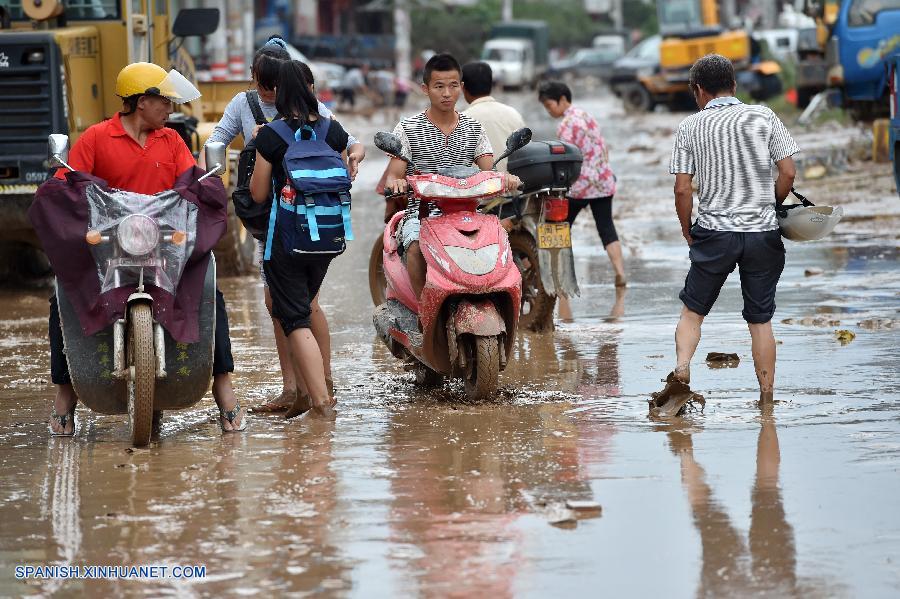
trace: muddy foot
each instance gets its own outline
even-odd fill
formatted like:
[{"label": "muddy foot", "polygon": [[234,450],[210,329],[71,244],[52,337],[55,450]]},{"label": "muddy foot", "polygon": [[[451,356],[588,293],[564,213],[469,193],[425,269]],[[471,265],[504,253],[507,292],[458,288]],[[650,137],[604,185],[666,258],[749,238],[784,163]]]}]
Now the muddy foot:
[{"label": "muddy foot", "polygon": [[292,406],[287,411],[284,416],[285,419],[290,419],[303,414],[308,411],[309,411],[312,406],[312,401],[309,395],[305,395],[301,396],[298,394],[295,399]]},{"label": "muddy foot", "polygon": [[687,383],[683,382],[677,378],[674,371],[666,377],[666,384],[662,391],[651,393],[651,399],[649,400],[650,416],[656,418],[669,418],[683,415],[686,411],[689,404],[696,404],[705,405],[705,400],[702,395],[693,392]]},{"label": "muddy foot", "polygon": [[272,413],[288,411],[295,401],[297,396],[297,390],[285,390],[279,395],[271,397],[261,404],[252,407],[248,410],[253,413]]}]

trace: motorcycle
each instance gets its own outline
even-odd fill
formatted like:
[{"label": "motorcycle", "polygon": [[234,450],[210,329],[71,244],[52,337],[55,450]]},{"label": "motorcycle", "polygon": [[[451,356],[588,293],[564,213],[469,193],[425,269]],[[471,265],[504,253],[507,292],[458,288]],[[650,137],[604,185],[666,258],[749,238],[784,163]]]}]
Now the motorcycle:
[{"label": "motorcycle", "polygon": [[[124,298],[124,316],[93,334],[86,334],[82,314],[57,277],[55,285],[66,357],[73,386],[80,400],[93,411],[104,414],[129,414],[131,444],[140,447],[149,443],[154,424],[158,424],[162,411],[188,408],[202,399],[208,389],[212,373],[214,341],[216,272],[214,256],[210,256],[202,281],[198,318],[198,342],[178,343],[154,316],[154,288],[174,295],[197,240],[198,207],[173,190],[151,196],[116,190],[105,190],[91,184],[85,192],[90,211],[88,229],[84,237],[95,263],[102,301],[109,302]],[[68,139],[67,135],[53,134],[50,138],[50,165],[74,171],[68,164]],[[196,181],[224,172],[225,146],[219,142],[206,145],[206,165],[215,165]]]},{"label": "motorcycle", "polygon": [[[560,293],[566,297],[578,296],[580,292],[575,274],[570,229],[566,220],[568,213],[567,190],[579,177],[582,158],[580,150],[574,145],[558,141],[534,141],[512,153],[507,162],[509,172],[519,177],[524,183],[522,194],[511,196],[499,196],[484,205],[481,211],[494,214],[501,218],[512,218],[513,227],[508,235],[514,258],[522,277],[522,294],[518,326],[537,332],[552,330],[556,298]],[[386,283],[382,255],[383,244],[380,236],[374,243],[369,260],[369,288],[374,304],[380,306],[386,299]]]},{"label": "motorcycle", "polygon": [[[408,272],[400,254],[396,237],[404,212],[394,213],[383,233],[383,265],[387,288],[387,300],[375,309],[373,321],[379,336],[395,357],[410,360],[418,384],[439,385],[444,376],[464,379],[466,396],[473,400],[484,400],[497,388],[500,371],[505,369],[514,343],[521,298],[521,276],[514,262],[507,235],[496,216],[477,212],[479,202],[503,194],[507,175],[492,170],[482,171],[475,167],[451,167],[434,174],[411,175],[406,178],[412,194],[420,200],[433,202],[442,214],[421,219],[419,243],[427,268],[426,284],[419,298],[413,290]],[[401,142],[395,135],[381,132],[375,136],[375,146],[392,156],[401,157]],[[497,161],[530,142],[531,130],[522,128],[509,137],[506,150]]]},{"label": "motorcycle", "polygon": [[537,332],[552,330],[554,310],[557,296],[571,297],[580,295],[574,267],[570,227],[567,221],[568,211],[567,190],[579,177],[582,159],[581,151],[572,144],[559,141],[534,141],[510,155],[507,164],[508,171],[522,179],[524,187],[520,195],[498,198],[485,207],[485,211],[495,213],[501,218],[511,218],[513,225],[509,237],[514,259],[522,275],[522,301],[519,326]]}]

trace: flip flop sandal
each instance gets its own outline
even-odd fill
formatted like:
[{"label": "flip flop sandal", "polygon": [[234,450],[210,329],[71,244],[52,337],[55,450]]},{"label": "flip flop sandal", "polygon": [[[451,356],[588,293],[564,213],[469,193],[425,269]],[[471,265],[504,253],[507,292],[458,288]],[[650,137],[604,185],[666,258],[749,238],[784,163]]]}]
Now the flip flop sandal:
[{"label": "flip flop sandal", "polygon": [[[51,420],[56,422],[59,427],[63,432],[54,432],[53,428],[48,424],[51,436],[52,437],[73,437],[75,433],[75,408],[65,414],[51,413]],[[72,432],[65,432],[66,427],[70,419],[72,423]]]},{"label": "flip flop sandal", "polygon": [[[247,420],[246,412],[243,411],[238,400],[237,400],[233,409],[227,411],[219,408],[220,414],[219,421],[220,427],[223,433],[227,433],[240,432],[246,430]],[[234,422],[240,414],[241,420],[239,427],[226,430],[224,426],[224,421],[227,420],[234,428]]]}]

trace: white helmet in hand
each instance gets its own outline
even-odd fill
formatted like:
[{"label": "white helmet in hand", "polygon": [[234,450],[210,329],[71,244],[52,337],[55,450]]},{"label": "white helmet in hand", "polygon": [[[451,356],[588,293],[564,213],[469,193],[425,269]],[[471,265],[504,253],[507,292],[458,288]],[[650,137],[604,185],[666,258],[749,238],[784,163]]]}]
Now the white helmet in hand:
[{"label": "white helmet in hand", "polygon": [[830,234],[842,217],[843,211],[841,207],[821,206],[815,206],[803,196],[792,189],[791,191],[801,203],[797,204],[781,204],[776,207],[776,214],[782,236],[793,241],[809,241],[818,240]]}]

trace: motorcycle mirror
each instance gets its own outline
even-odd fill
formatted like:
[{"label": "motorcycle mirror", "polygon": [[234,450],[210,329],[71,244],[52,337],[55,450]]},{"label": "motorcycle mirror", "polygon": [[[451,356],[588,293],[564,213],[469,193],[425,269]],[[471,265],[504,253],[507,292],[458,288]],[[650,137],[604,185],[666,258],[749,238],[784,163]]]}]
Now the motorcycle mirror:
[{"label": "motorcycle mirror", "polygon": [[377,147],[384,152],[392,156],[402,159],[402,144],[399,138],[391,133],[383,132],[377,132],[374,138],[374,142]]},{"label": "motorcycle mirror", "polygon": [[54,168],[59,167],[64,167],[71,171],[75,171],[67,164],[69,149],[69,137],[64,134],[50,134],[48,138],[48,162],[50,166]]},{"label": "motorcycle mirror", "polygon": [[492,170],[495,169],[497,164],[504,159],[517,150],[527,145],[532,140],[532,131],[526,127],[513,132],[507,139],[505,151],[495,159],[491,167]]},{"label": "motorcycle mirror", "polygon": [[507,139],[506,144],[506,153],[508,155],[530,143],[532,136],[532,131],[526,127],[513,132]]},{"label": "motorcycle mirror", "polygon": [[221,142],[208,142],[204,149],[204,154],[207,167],[210,169],[200,180],[204,179],[211,175],[218,175],[225,172],[226,148],[225,144]]}]

